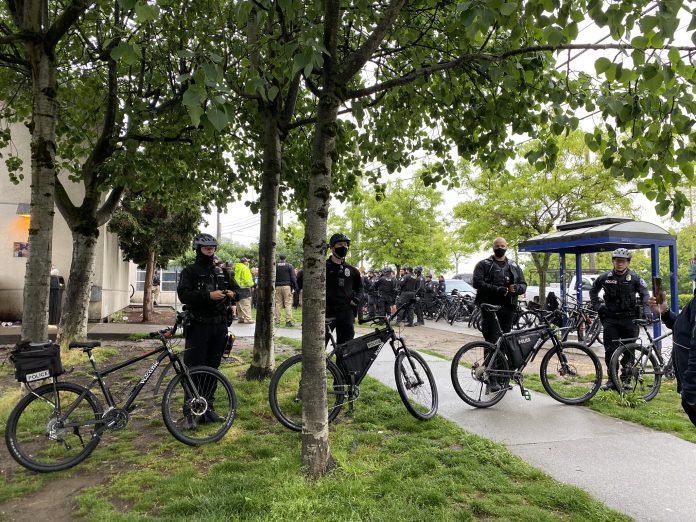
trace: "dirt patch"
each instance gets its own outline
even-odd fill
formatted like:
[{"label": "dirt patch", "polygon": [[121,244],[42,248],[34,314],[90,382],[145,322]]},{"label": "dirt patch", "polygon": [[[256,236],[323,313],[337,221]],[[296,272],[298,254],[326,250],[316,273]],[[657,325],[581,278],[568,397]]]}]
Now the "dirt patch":
[{"label": "dirt patch", "polygon": [[121,311],[122,315],[117,322],[123,323],[140,324],[173,325],[176,319],[176,311],[170,307],[156,307],[153,311],[151,319],[149,321],[143,322],[142,308],[130,306]]},{"label": "dirt patch", "polygon": [[[115,458],[100,463],[98,473],[80,471],[81,464],[76,465],[74,475],[49,479],[42,488],[0,504],[0,520],[17,521],[32,521],[50,518],[55,521],[71,521],[76,519],[74,499],[83,489],[108,482],[122,472],[137,469],[137,465],[134,461]],[[152,400],[154,387],[159,375],[155,374],[142,391],[136,402],[139,406],[133,413],[125,430],[138,434],[131,441],[132,447],[138,452],[147,454],[164,435],[170,435],[163,426],[152,428],[152,419],[161,418],[161,388],[157,400]],[[153,358],[147,358],[114,374],[123,378],[106,378],[117,404],[123,403],[133,386],[152,364]],[[117,354],[97,364],[101,369],[137,356],[157,346],[157,341],[145,340],[141,341],[108,341],[103,344],[119,349]],[[24,469],[12,459],[5,448],[0,451],[0,480],[11,483],[16,472],[25,473]],[[85,385],[91,382],[87,357],[84,361],[70,366],[70,373],[61,379]],[[0,376],[0,397],[12,392],[19,387],[12,373],[2,372]],[[241,338],[234,344],[234,360],[248,362],[241,352],[248,352],[253,346],[253,338]],[[97,448],[107,447],[115,435],[107,432]],[[0,361],[4,358],[14,346],[0,346]],[[90,456],[86,462],[93,460],[98,456]],[[95,391],[102,401],[101,392]],[[0,426],[0,430],[4,431],[4,426]]]}]

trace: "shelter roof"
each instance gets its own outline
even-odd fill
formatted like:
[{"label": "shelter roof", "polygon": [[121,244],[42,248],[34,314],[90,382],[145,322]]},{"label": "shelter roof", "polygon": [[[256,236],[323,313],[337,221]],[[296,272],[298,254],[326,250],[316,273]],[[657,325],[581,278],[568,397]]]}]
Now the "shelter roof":
[{"label": "shelter roof", "polygon": [[584,253],[610,251],[620,247],[631,249],[641,249],[656,246],[667,246],[676,245],[676,238],[660,226],[644,221],[634,221],[626,218],[610,216],[595,218],[559,224],[556,231],[536,236],[520,243],[518,248],[523,252]]}]

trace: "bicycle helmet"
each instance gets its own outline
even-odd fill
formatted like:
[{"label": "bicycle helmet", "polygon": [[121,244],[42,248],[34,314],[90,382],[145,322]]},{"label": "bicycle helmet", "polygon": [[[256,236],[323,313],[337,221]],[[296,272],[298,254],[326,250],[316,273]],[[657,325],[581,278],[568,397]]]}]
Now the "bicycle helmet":
[{"label": "bicycle helmet", "polygon": [[387,266],[386,266],[382,268],[382,273],[393,273],[393,269],[391,267]]},{"label": "bicycle helmet", "polygon": [[421,266],[416,266],[414,269],[415,273],[419,274],[420,275],[422,273],[423,269],[423,267]]},{"label": "bicycle helmet", "polygon": [[329,243],[329,247],[333,247],[336,243],[345,241],[349,247],[350,246],[351,240],[345,234],[341,233],[334,233],[330,238]]},{"label": "bicycle helmet", "polygon": [[632,256],[631,252],[628,249],[624,248],[616,248],[612,253],[612,260],[616,258],[624,258],[628,260],[630,260]]},{"label": "bicycle helmet", "polygon": [[202,233],[195,236],[192,243],[192,249],[197,250],[201,247],[206,246],[210,246],[217,247],[218,245],[215,237],[206,233]]}]

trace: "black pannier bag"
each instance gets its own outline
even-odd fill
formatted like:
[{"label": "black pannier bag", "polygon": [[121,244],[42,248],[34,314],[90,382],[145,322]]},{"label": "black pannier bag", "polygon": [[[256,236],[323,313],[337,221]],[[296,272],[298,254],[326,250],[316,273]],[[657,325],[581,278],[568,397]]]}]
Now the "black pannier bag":
[{"label": "black pannier bag", "polygon": [[376,357],[382,344],[390,338],[391,332],[384,330],[376,330],[375,332],[352,340],[337,346],[337,362],[340,362],[352,379],[353,383],[359,384]]},{"label": "black pannier bag", "polygon": [[507,347],[507,353],[513,369],[519,368],[525,361],[527,357],[541,337],[547,336],[547,327],[537,327],[539,328],[527,329],[513,332],[505,334],[505,339]]},{"label": "black pannier bag", "polygon": [[28,383],[60,375],[64,373],[61,361],[59,345],[50,342],[40,343],[32,343],[25,341],[17,344],[15,349],[10,353],[10,359],[13,363],[15,367],[15,378],[20,382]]}]

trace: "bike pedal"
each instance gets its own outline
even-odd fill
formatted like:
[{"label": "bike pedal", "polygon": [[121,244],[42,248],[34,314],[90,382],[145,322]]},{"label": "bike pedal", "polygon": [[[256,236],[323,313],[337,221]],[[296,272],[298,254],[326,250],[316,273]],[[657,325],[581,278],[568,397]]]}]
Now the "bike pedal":
[{"label": "bike pedal", "polygon": [[525,399],[526,400],[530,401],[531,399],[531,395],[529,391],[528,390],[524,390],[522,393],[522,394]]}]

